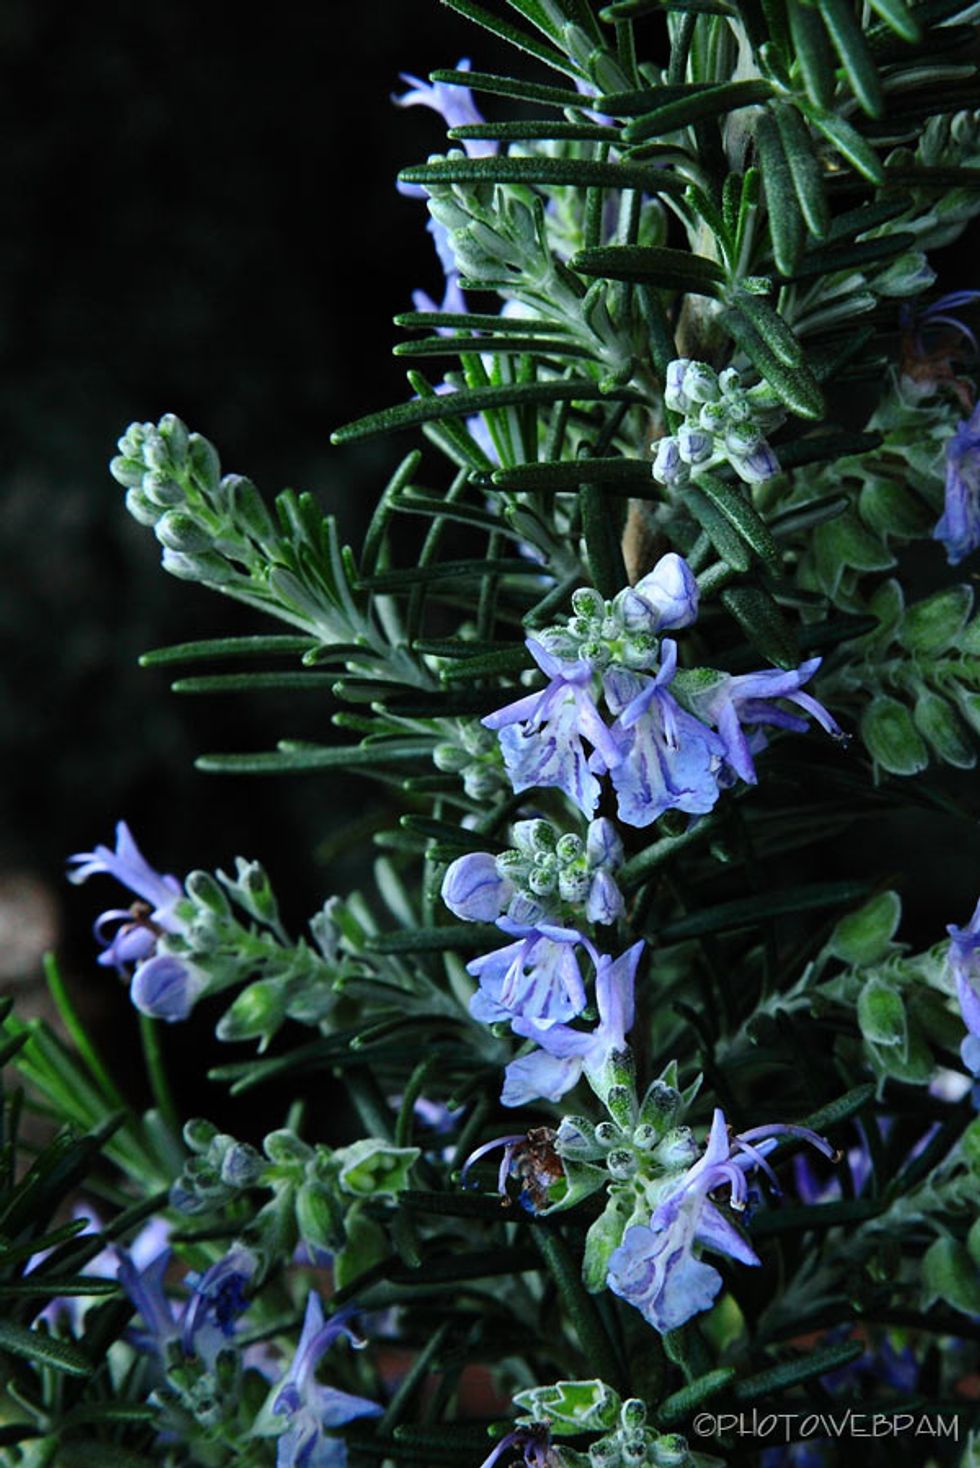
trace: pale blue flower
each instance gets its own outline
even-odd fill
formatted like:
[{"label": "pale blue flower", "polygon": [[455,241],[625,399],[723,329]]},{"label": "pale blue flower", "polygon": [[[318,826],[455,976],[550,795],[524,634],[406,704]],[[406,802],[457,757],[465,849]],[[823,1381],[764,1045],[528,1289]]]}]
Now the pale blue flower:
[{"label": "pale blue flower", "polygon": [[718,1271],[699,1256],[702,1249],[753,1267],[760,1261],[749,1243],[709,1196],[725,1186],[730,1190],[730,1208],[743,1212],[749,1200],[748,1172],[759,1166],[771,1174],[766,1158],[780,1135],[800,1136],[829,1156],[837,1155],[825,1140],[806,1128],[779,1124],[757,1127],[730,1139],[723,1112],[716,1108],[704,1153],[673,1185],[668,1182],[648,1224],[631,1226],[610,1258],[607,1282],[611,1290],[636,1308],[661,1333],[679,1328],[695,1315],[710,1308],[723,1282]]},{"label": "pale blue flower", "polygon": [[948,930],[950,935],[949,964],[956,986],[957,996],[967,1033],[961,1048],[963,1062],[972,1075],[980,1077],[980,903],[979,901],[966,928],[949,925]]},{"label": "pale blue flower", "polygon": [[508,1433],[497,1442],[479,1468],[493,1468],[506,1453],[514,1454],[509,1461],[512,1468],[520,1464],[525,1468],[559,1468],[564,1460],[552,1447],[550,1427],[544,1423],[536,1423],[531,1425],[519,1427]]},{"label": "pale blue flower", "polygon": [[[433,239],[437,254],[443,267],[444,279],[444,290],[442,300],[437,302],[425,291],[417,288],[412,294],[413,307],[416,311],[461,313],[467,310],[465,297],[459,285],[460,273],[457,267],[448,229],[438,220],[431,216],[426,227]],[[451,326],[436,327],[437,334],[444,335],[454,334]],[[472,421],[482,423],[482,417],[478,416]]]},{"label": "pale blue flower", "polygon": [[184,891],[176,877],[159,873],[144,859],[125,821],[117,823],[115,851],[99,844],[93,851],[71,855],[68,879],[77,885],[96,875],[109,874],[141,900],[129,909],[109,909],[101,914],[94,925],[95,934],[103,949],[97,960],[102,966],[111,966],[124,976],[133,967],[130,997],[140,1012],[171,1022],[185,1019],[207,984],[206,978],[193,964],[159,947],[168,934],[180,934],[182,926],[175,909]]},{"label": "pale blue flower", "polygon": [[698,716],[716,728],[724,744],[724,757],[730,769],[746,783],[756,783],[757,777],[745,728],[756,729],[763,724],[805,733],[808,726],[805,718],[790,713],[773,702],[778,699],[794,704],[815,720],[834,738],[844,739],[844,735],[828,711],[811,695],[801,692],[801,688],[819,669],[822,659],[815,657],[804,662],[795,670],[767,669],[739,676],[717,674],[714,682],[704,689],[692,692],[691,701]]},{"label": "pale blue flower", "polygon": [[600,958],[590,941],[576,930],[543,923],[529,927],[501,917],[497,925],[518,940],[472,961],[467,966],[468,972],[480,980],[480,988],[471,1000],[470,1009],[473,1017],[484,1023],[508,1021],[530,1020],[545,1028],[575,1017],[586,1007],[586,995],[576,950],[581,944],[597,966]]},{"label": "pale blue flower", "polygon": [[549,681],[545,690],[526,695],[483,719],[483,725],[499,733],[500,744],[511,785],[517,794],[529,788],[560,787],[587,816],[593,816],[599,797],[599,782],[591,772],[582,740],[587,738],[609,768],[621,758],[619,748],[596,708],[592,693],[593,671],[587,660],[562,661],[532,637],[525,644]]},{"label": "pale blue flower", "polygon": [[531,1019],[514,1019],[512,1027],[517,1034],[535,1041],[540,1048],[507,1065],[501,1100],[505,1106],[518,1106],[539,1098],[556,1101],[575,1085],[584,1073],[594,1077],[600,1077],[614,1054],[626,1049],[626,1036],[633,1024],[635,975],[644,944],[641,940],[614,960],[605,955],[598,954],[595,995],[600,1023],[591,1031],[577,1030],[563,1023],[546,1026]]},{"label": "pale blue flower", "polygon": [[142,1328],[131,1335],[140,1350],[153,1354],[162,1362],[166,1360],[171,1343],[180,1341],[180,1316],[175,1314],[173,1302],[164,1290],[164,1282],[171,1260],[170,1248],[164,1248],[147,1262],[137,1262],[127,1250],[119,1249],[115,1250],[118,1263],[117,1275],[120,1285],[141,1318]]},{"label": "pale blue flower", "polygon": [[325,1321],[320,1298],[312,1291],[308,1297],[302,1331],[291,1364],[271,1393],[271,1417],[284,1420],[285,1427],[277,1441],[277,1468],[345,1468],[348,1448],[342,1438],[329,1436],[330,1430],[359,1418],[381,1415],[383,1409],[379,1404],[320,1383],[316,1377],[317,1366],[332,1344],[342,1335],[355,1340],[348,1325],[349,1311],[338,1314]]},{"label": "pale blue flower", "polygon": [[[401,95],[392,97],[392,101],[399,107],[424,106],[436,112],[449,128],[482,123],[484,119],[474,101],[471,89],[463,84],[439,82],[431,83],[407,73],[400,73],[401,79],[410,89]],[[469,157],[489,156],[496,151],[496,145],[492,140],[467,140],[462,143]],[[457,63],[456,71],[468,71],[471,67],[470,59],[464,58]]]},{"label": "pale blue flower", "polygon": [[[171,1226],[163,1217],[154,1216],[137,1233],[125,1252],[138,1273],[142,1272],[165,1249]],[[60,1316],[66,1314],[71,1322],[73,1333],[77,1334],[89,1303],[86,1297],[74,1296],[53,1298],[37,1317],[54,1326]],[[112,1246],[106,1246],[80,1270],[81,1275],[95,1279],[117,1279],[120,1271],[120,1251]],[[79,1239],[102,1232],[103,1224],[96,1211],[90,1204],[75,1205],[72,1211],[74,1221],[85,1220],[85,1226],[74,1238]],[[27,1272],[32,1274],[54,1250],[46,1249],[31,1258]]]},{"label": "pale blue flower", "polygon": [[197,1354],[210,1363],[219,1351],[234,1334],[237,1319],[249,1305],[246,1290],[257,1270],[259,1262],[255,1252],[240,1244],[235,1244],[224,1256],[202,1274],[189,1273],[184,1280],[192,1292],[183,1312],[181,1323],[181,1341],[186,1355]]},{"label": "pale blue flower", "polygon": [[79,885],[94,875],[109,874],[150,907],[149,919],[160,926],[173,926],[172,911],[174,904],[182,896],[183,888],[175,877],[162,875],[150,866],[139,850],[126,823],[120,820],[116,828],[116,847],[114,851],[103,845],[97,845],[93,851],[74,854],[67,859],[73,865],[68,874],[68,880]]},{"label": "pale blue flower", "polygon": [[668,689],[676,670],[676,643],[665,638],[661,646],[661,666],[655,678],[634,674],[608,673],[605,680],[606,700],[612,709],[621,711],[612,730],[619,756],[612,767],[596,752],[590,766],[599,773],[611,768],[611,779],[617,795],[619,819],[632,826],[645,827],[671,808],[691,814],[704,814],[713,808],[719,796],[718,774],[725,751],[723,741],[696,717],[682,709]]},{"label": "pale blue flower", "polygon": [[946,450],[945,509],[933,532],[933,537],[945,543],[949,565],[957,565],[980,544],[980,404],[967,420],[961,421]]}]

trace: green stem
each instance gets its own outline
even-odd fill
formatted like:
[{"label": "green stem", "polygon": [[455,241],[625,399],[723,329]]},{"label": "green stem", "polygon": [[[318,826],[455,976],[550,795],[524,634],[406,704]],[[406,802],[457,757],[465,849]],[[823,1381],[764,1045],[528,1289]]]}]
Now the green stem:
[{"label": "green stem", "polygon": [[69,996],[59,969],[56,956],[49,951],[43,957],[42,963],[49,990],[62,1020],[80,1056],[112,1109],[128,1110],[127,1104],[112,1080],[102,1060],[87,1033]]},{"label": "green stem", "polygon": [[160,1022],[142,1013],[139,1017],[140,1033],[146,1072],[155,1104],[168,1129],[177,1137],[180,1132],[179,1117],[168,1080],[160,1040]]},{"label": "green stem", "polygon": [[592,1296],[587,1292],[582,1281],[580,1266],[562,1236],[546,1226],[533,1230],[533,1237],[546,1263],[577,1334],[582,1353],[589,1366],[589,1370],[616,1389],[625,1390],[624,1374],[612,1342]]}]

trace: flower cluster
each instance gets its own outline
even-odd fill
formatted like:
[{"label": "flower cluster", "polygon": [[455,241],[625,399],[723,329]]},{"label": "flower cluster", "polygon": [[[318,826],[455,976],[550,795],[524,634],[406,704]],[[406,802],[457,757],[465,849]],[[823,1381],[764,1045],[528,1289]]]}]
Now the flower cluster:
[{"label": "flower cluster", "polygon": [[515,823],[512,848],[496,856],[479,852],[460,857],[448,868],[442,889],[443,900],[454,914],[468,921],[497,922],[504,913],[511,922],[530,924],[543,920],[558,922],[582,913],[590,923],[611,924],[622,914],[623,900],[614,876],[623,859],[623,847],[612,822],[604,817],[590,822],[584,839],[573,832],[560,834],[550,822],[538,818]]},{"label": "flower cluster", "polygon": [[248,1308],[247,1289],[258,1269],[258,1258],[251,1249],[236,1243],[225,1255],[202,1274],[190,1273],[184,1278],[191,1291],[184,1301],[176,1304],[163,1288],[173,1254],[165,1247],[141,1267],[136,1258],[125,1250],[117,1250],[119,1282],[141,1319],[142,1326],[135,1336],[136,1344],[166,1368],[175,1347],[184,1357],[197,1356],[211,1368],[219,1353],[234,1336],[237,1318]]},{"label": "flower cluster", "polygon": [[382,1415],[381,1405],[317,1381],[317,1368],[332,1345],[343,1336],[356,1346],[365,1344],[351,1330],[349,1309],[325,1319],[319,1296],[312,1292],[308,1296],[302,1330],[291,1364],[274,1386],[253,1428],[254,1436],[277,1436],[277,1468],[345,1468],[348,1447],[342,1438],[331,1436],[331,1430],[357,1419]]},{"label": "flower cluster", "polygon": [[[294,944],[285,933],[267,875],[259,863],[237,858],[235,876],[192,871],[182,885],[175,877],[161,875],[145,860],[125,822],[117,823],[115,851],[101,844],[92,851],[70,856],[69,880],[77,884],[97,875],[110,875],[139,899],[129,909],[115,908],[103,912],[94,925],[102,950],[98,961],[130,979],[130,995],[135,1007],[148,1016],[170,1022],[185,1021],[200,998],[246,983],[218,1023],[217,1032],[220,1039],[237,1040],[259,1037],[264,1047],[287,1017],[309,1024],[324,1020],[335,1003],[335,984],[350,966],[339,950],[331,914],[332,899],[309,924],[317,949],[302,940]],[[243,922],[231,907],[233,903],[250,922]]]},{"label": "flower cluster", "polygon": [[95,935],[103,946],[97,962],[125,974],[131,970],[130,996],[135,1006],[147,1015],[172,1021],[185,1019],[207,985],[205,976],[191,963],[175,954],[168,945],[168,935],[180,936],[185,927],[175,911],[185,892],[177,877],[159,874],[143,857],[125,821],[117,823],[115,851],[99,843],[91,852],[78,853],[70,857],[69,880],[77,885],[98,874],[110,875],[139,899],[128,909],[113,908],[102,913],[95,923]]},{"label": "flower cluster", "polygon": [[[763,1125],[732,1137],[721,1109],[716,1109],[703,1152],[688,1127],[676,1124],[686,1101],[669,1082],[669,1075],[653,1085],[639,1108],[624,1087],[611,1101],[619,1118],[593,1128],[581,1118],[565,1118],[555,1143],[560,1155],[595,1161],[603,1158],[612,1181],[607,1209],[594,1226],[587,1247],[586,1271],[636,1308],[660,1333],[675,1329],[712,1304],[723,1282],[717,1270],[700,1256],[706,1250],[746,1265],[758,1265],[759,1259],[733,1218],[745,1215],[750,1198],[749,1174],[761,1168],[776,1186],[767,1158],[781,1136],[801,1137],[831,1159],[837,1156],[825,1139],[805,1127],[783,1124]],[[728,1189],[727,1207],[717,1197],[722,1188]]]},{"label": "flower cluster", "polygon": [[673,434],[661,438],[651,445],[654,455],[652,470],[655,479],[673,488],[682,488],[693,476],[723,464],[730,464],[742,480],[749,484],[760,483],[779,472],[779,462],[764,436],[763,417],[772,418],[771,409],[741,387],[739,373],[730,367],[718,374],[706,363],[680,358],[669,363],[665,376],[664,399],[665,406],[685,419]]},{"label": "flower cluster", "polygon": [[[804,710],[837,738],[841,731],[824,707],[799,690],[821,664],[815,657],[789,673],[773,669],[736,677],[700,670],[677,677],[677,643],[661,634],[690,626],[697,618],[699,589],[683,558],[670,552],[643,579],[608,602],[588,587],[574,593],[572,618],[527,640],[527,648],[549,682],[543,691],[526,695],[483,719],[485,726],[498,732],[505,766],[515,793],[538,787],[558,787],[588,816],[594,816],[601,790],[599,776],[608,774],[617,797],[619,818],[628,825],[645,828],[670,808],[698,816],[713,809],[722,788],[736,778],[755,780],[751,753],[764,745],[761,724],[803,730],[807,723],[773,701],[785,698]],[[614,721],[607,725],[599,709],[600,698]]]},{"label": "flower cluster", "polygon": [[[151,1360],[161,1383],[160,1400],[190,1401],[198,1419],[202,1417],[202,1390],[213,1399],[215,1387],[228,1377],[228,1362],[254,1366],[274,1384],[250,1428],[252,1437],[277,1439],[276,1468],[343,1468],[348,1456],[345,1442],[330,1431],[358,1418],[381,1415],[379,1404],[318,1382],[315,1372],[332,1344],[342,1336],[361,1346],[349,1325],[351,1308],[325,1319],[319,1295],[309,1292],[303,1325],[292,1360],[284,1371],[262,1347],[249,1347],[242,1353],[236,1342],[237,1321],[249,1305],[248,1292],[260,1274],[258,1255],[239,1242],[202,1274],[190,1272],[184,1278],[188,1296],[178,1301],[164,1289],[173,1256],[166,1248],[141,1266],[130,1252],[117,1249],[119,1282],[140,1317],[141,1325],[132,1335],[133,1344]],[[206,1378],[187,1376],[187,1362],[199,1361]]]}]

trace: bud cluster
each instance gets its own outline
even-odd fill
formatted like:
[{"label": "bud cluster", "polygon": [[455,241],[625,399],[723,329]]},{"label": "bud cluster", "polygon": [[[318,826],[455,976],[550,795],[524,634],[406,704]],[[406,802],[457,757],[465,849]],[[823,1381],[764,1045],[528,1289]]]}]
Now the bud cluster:
[{"label": "bud cluster", "polygon": [[391,1199],[407,1185],[409,1170],[421,1153],[417,1147],[398,1147],[380,1139],[366,1138],[336,1151],[324,1144],[310,1145],[286,1128],[269,1133],[262,1142],[262,1152],[221,1132],[207,1121],[196,1119],[185,1124],[184,1139],[192,1153],[171,1190],[171,1205],[186,1215],[213,1213],[254,1188],[272,1192],[272,1199],[256,1214],[249,1228],[260,1242],[265,1234],[281,1244],[283,1228],[306,1246],[312,1258],[345,1246],[347,1213],[359,1201]]},{"label": "bud cluster", "polygon": [[706,363],[680,358],[668,364],[664,387],[664,405],[685,419],[673,434],[654,442],[653,478],[669,486],[681,488],[699,473],[729,463],[744,482],[751,484],[763,482],[779,471],[778,459],[764,437],[758,395],[741,388],[739,373],[730,367],[718,374]]},{"label": "bud cluster", "polygon": [[238,475],[221,475],[220,459],[214,446],[200,434],[190,433],[176,415],[166,414],[156,423],[133,423],[118,441],[119,454],[109,464],[114,478],[127,489],[126,508],[142,524],[150,526],[163,547],[163,567],[179,577],[226,588],[247,581],[267,562],[278,537],[274,523],[254,483]]},{"label": "bud cluster", "polygon": [[564,660],[584,660],[598,673],[614,665],[638,671],[656,667],[659,646],[656,615],[631,586],[621,591],[611,600],[605,600],[594,588],[584,587],[576,590],[572,598],[572,615],[564,625],[546,629],[538,635],[538,640],[547,651]]},{"label": "bud cluster", "polygon": [[517,822],[512,829],[513,847],[495,858],[497,873],[532,903],[548,905],[548,899],[557,899],[578,913],[584,910],[591,921],[609,923],[622,911],[623,901],[612,875],[624,860],[622,843],[612,823],[604,818],[591,822],[584,838],[572,832],[560,833],[548,820],[537,819]]},{"label": "bud cluster", "polygon": [[631,1085],[612,1084],[603,1095],[609,1118],[596,1124],[581,1116],[563,1117],[555,1139],[557,1155],[572,1162],[603,1163],[613,1183],[631,1184],[637,1193],[636,1206],[655,1207],[666,1185],[668,1192],[672,1180],[692,1166],[701,1151],[690,1128],[678,1123],[692,1095],[682,1095],[672,1083],[672,1075],[653,1081],[640,1104]]},{"label": "bud cluster", "polygon": [[459,775],[466,795],[474,800],[483,801],[491,799],[508,788],[495,736],[475,719],[460,722],[452,740],[443,740],[433,749],[433,762],[439,771]]}]

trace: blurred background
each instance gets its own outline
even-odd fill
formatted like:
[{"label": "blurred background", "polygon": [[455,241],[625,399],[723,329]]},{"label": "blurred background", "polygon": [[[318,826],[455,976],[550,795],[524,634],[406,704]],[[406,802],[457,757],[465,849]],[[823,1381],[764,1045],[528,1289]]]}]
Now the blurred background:
[{"label": "blurred background", "polygon": [[[286,485],[313,490],[354,541],[404,444],[386,441],[340,452],[328,444],[332,427],[407,395],[402,370],[387,351],[398,335],[390,320],[418,287],[442,294],[423,204],[395,192],[396,170],[442,146],[439,119],[420,107],[398,114],[389,103],[402,71],[424,74],[468,55],[488,71],[509,64],[499,45],[432,0],[361,0],[355,7],[282,0],[255,19],[224,0],[172,0],[163,8],[100,0],[80,8],[8,0],[0,9],[0,108],[4,115],[0,186],[6,216],[0,247],[0,625],[5,645],[0,706],[0,991],[12,986],[36,1004],[39,953],[56,944],[75,995],[122,1065],[139,1066],[133,1016],[110,975],[95,966],[90,922],[114,897],[109,881],[74,890],[63,881],[65,855],[111,839],[116,819],[127,818],[150,861],[167,872],[230,864],[237,853],[264,861],[294,928],[333,890],[363,877],[338,856],[337,832],[383,815],[381,787],[332,779],[239,780],[194,772],[198,752],[271,748],[279,736],[324,737],[332,706],[317,694],[193,699],[171,695],[167,673],[137,668],[142,650],[200,637],[275,629],[245,609],[162,574],[155,539],[129,518],[105,466],[125,425],[172,411],[217,443],[226,470],[249,474],[269,495]],[[202,1080],[205,1026],[167,1035],[186,1105],[217,1113],[222,1093]],[[917,825],[914,849],[923,911],[943,888],[948,855],[944,826]]]},{"label": "blurred background", "polygon": [[[473,30],[433,0],[362,0],[354,7],[283,1],[254,18],[226,0],[147,7],[111,0],[76,8],[9,0],[0,10],[0,108],[4,115],[0,186],[6,217],[0,249],[0,623],[5,649],[0,670],[0,989],[36,990],[40,952],[55,943],[83,1013],[136,1033],[120,989],[94,962],[90,922],[116,896],[108,879],[74,890],[63,879],[65,855],[112,839],[116,819],[126,818],[153,864],[182,875],[193,867],[231,866],[235,854],[262,858],[296,928],[333,888],[360,876],[328,858],[346,821],[383,814],[381,789],[368,782],[222,779],[194,772],[193,759],[201,751],[272,748],[280,736],[328,736],[331,705],[316,695],[182,699],[170,693],[168,674],[137,667],[140,652],[187,639],[277,629],[243,607],[162,574],[154,536],[131,520],[105,467],[126,424],[172,411],[217,444],[225,470],[246,473],[269,495],[286,486],[313,491],[355,542],[403,442],[338,451],[328,444],[331,428],[407,394],[403,369],[390,357],[393,313],[409,308],[414,287],[442,293],[423,203],[396,193],[395,172],[440,147],[440,122],[427,108],[398,113],[389,97],[406,89],[398,74],[454,65],[473,46]],[[482,60],[499,64],[500,50],[488,36]]]}]

